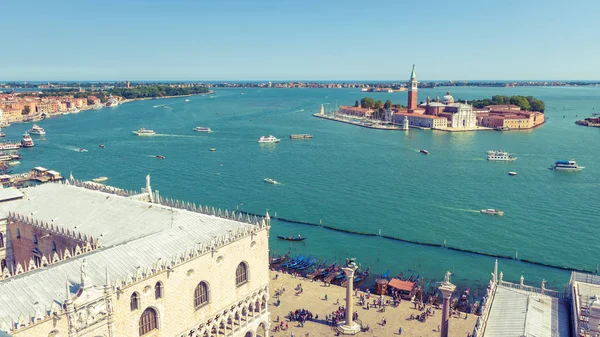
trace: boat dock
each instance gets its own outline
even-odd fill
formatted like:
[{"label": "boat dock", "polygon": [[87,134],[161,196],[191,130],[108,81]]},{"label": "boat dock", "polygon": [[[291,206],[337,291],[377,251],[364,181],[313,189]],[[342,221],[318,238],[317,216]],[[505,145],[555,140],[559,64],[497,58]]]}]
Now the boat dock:
[{"label": "boat dock", "polygon": [[9,174],[0,175],[0,183],[6,186],[16,186],[18,187],[26,184],[29,182],[45,183],[49,182],[53,182],[62,180],[65,178],[58,172],[53,170],[49,170],[43,167],[34,167],[31,171],[23,173],[8,175]]},{"label": "boat dock", "polygon": [[344,117],[340,115],[329,115],[318,113],[316,113],[312,116],[319,118],[331,120],[348,124],[356,125],[362,127],[373,129],[383,130],[402,131],[406,131],[401,127],[391,124],[387,124],[377,123],[373,121],[369,120],[360,120],[357,118],[348,117]]}]

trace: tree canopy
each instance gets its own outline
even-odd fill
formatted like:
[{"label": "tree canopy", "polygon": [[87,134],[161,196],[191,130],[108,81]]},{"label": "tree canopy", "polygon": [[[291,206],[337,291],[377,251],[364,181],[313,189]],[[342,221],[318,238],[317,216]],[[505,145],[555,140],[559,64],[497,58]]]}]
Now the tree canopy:
[{"label": "tree canopy", "polygon": [[545,105],[543,101],[538,99],[531,96],[510,96],[494,95],[491,99],[471,100],[467,102],[477,108],[482,108],[489,105],[506,105],[511,104],[519,106],[523,110],[544,112],[545,108]]}]

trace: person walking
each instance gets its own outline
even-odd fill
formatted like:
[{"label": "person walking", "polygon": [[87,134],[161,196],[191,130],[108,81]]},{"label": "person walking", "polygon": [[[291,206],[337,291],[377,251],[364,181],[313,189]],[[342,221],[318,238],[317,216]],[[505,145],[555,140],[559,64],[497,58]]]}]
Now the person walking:
[{"label": "person walking", "polygon": [[398,331],[398,334],[401,335],[403,330],[402,331],[402,327],[400,327]]}]

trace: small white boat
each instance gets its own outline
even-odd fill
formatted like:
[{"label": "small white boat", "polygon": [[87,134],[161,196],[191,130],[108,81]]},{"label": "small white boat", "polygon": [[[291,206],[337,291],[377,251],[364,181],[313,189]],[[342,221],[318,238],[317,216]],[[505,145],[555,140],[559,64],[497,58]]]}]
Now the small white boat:
[{"label": "small white boat", "polygon": [[104,182],[108,180],[108,178],[104,176],[100,177],[98,177],[91,180],[94,182],[99,183]]},{"label": "small white boat", "polygon": [[140,129],[136,131],[132,131],[132,133],[137,135],[140,136],[155,136],[156,134],[153,130],[149,130],[142,128],[140,128]]},{"label": "small white boat", "polygon": [[258,139],[258,143],[277,143],[281,140],[271,135],[267,136],[262,136]]},{"label": "small white boat", "polygon": [[20,164],[22,162],[18,161],[12,161],[7,164],[10,166],[16,166]]},{"label": "small white boat", "polygon": [[277,184],[279,183],[275,180],[270,178],[265,178],[264,181],[271,184]]},{"label": "small white boat", "polygon": [[190,100],[191,99],[186,99],[185,102],[189,102]]},{"label": "small white boat", "polygon": [[585,167],[577,165],[576,161],[572,160],[567,160],[569,161],[557,161],[554,165],[550,167],[550,169],[560,171],[579,171],[585,168]]},{"label": "small white boat", "polygon": [[210,132],[212,131],[211,128],[198,126],[193,129],[193,130],[197,132]]},{"label": "small white boat", "polygon": [[210,148],[209,150],[210,152],[214,152],[217,150],[214,148]]},{"label": "small white boat", "polygon": [[486,209],[479,211],[484,214],[495,215],[501,216],[504,215],[504,212],[496,209]]},{"label": "small white boat", "polygon": [[84,148],[79,148],[78,151],[81,152],[88,152],[88,150]]},{"label": "small white boat", "polygon": [[423,154],[424,154],[428,155],[429,153],[429,151],[425,149],[421,149],[419,152]]},{"label": "small white boat", "polygon": [[28,133],[31,134],[43,136],[46,134],[45,130],[41,127],[36,124],[34,124],[31,129],[28,130]]},{"label": "small white boat", "polygon": [[512,171],[507,173],[510,175],[513,176],[517,175],[517,172]]}]

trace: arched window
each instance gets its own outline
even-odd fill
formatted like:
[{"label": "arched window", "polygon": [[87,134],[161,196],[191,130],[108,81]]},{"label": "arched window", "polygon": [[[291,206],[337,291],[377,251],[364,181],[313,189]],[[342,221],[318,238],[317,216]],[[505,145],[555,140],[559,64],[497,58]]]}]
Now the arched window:
[{"label": "arched window", "polygon": [[155,285],[155,298],[158,299],[162,298],[163,296],[163,286],[161,282],[157,282]]},{"label": "arched window", "polygon": [[0,248],[3,248],[4,246],[4,240],[3,235],[4,234],[0,233]]},{"label": "arched window", "polygon": [[157,319],[157,315],[156,311],[152,308],[146,308],[142,314],[139,321],[139,336],[142,336],[152,331],[153,330],[158,329]]},{"label": "arched window", "polygon": [[139,309],[139,300],[140,302],[139,296],[137,292],[135,292],[131,295],[130,304],[130,310],[133,311]]},{"label": "arched window", "polygon": [[32,242],[33,240],[33,244],[37,245],[38,243],[38,239],[36,235],[34,233],[33,237]]},{"label": "arched window", "polygon": [[247,273],[247,265],[243,262],[241,262],[238,266],[236,270],[236,286],[239,286],[247,282],[248,278]]},{"label": "arched window", "polygon": [[197,308],[207,303],[208,303],[209,299],[208,287],[207,283],[203,281],[199,283],[195,289],[194,296],[194,307]]},{"label": "arched window", "polygon": [[1,275],[6,267],[6,260],[4,259],[3,258],[0,262],[0,275]]},{"label": "arched window", "polygon": [[57,247],[55,241],[52,241],[52,250],[53,252],[57,252]]},{"label": "arched window", "polygon": [[16,230],[16,238],[18,239],[22,238],[21,237],[20,229],[18,227]]}]

